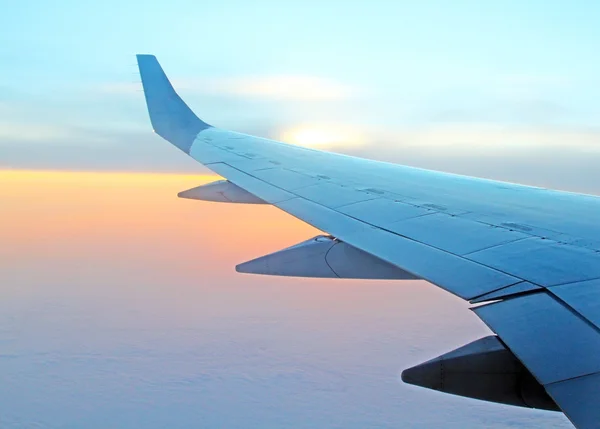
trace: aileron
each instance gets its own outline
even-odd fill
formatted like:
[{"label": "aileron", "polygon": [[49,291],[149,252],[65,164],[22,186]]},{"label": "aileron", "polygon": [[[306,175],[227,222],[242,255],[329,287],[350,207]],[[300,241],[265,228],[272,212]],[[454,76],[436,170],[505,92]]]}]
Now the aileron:
[{"label": "aileron", "polygon": [[600,397],[600,373],[597,373],[548,385],[546,389],[550,395],[560,406],[563,411],[575,426],[580,429],[600,429],[600,408],[598,404]]}]

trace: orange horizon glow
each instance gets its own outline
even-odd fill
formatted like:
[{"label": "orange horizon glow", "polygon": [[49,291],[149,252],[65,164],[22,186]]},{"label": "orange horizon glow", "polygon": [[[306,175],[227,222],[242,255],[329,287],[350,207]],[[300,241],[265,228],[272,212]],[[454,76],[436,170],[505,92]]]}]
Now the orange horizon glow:
[{"label": "orange horizon glow", "polygon": [[2,253],[25,254],[32,248],[60,249],[63,243],[79,243],[84,246],[93,241],[99,246],[106,246],[113,242],[128,243],[148,242],[148,246],[155,246],[158,241],[162,248],[169,248],[178,253],[184,252],[197,253],[198,247],[210,243],[210,247],[257,256],[272,243],[293,243],[319,233],[313,228],[270,206],[265,206],[219,203],[179,199],[176,193],[222,178],[211,174],[122,172],[85,172],[47,170],[6,170],[0,170],[0,200],[4,201],[0,234],[11,246],[5,247]]},{"label": "orange horizon glow", "polygon": [[160,172],[128,171],[92,171],[86,170],[80,171],[76,170],[14,169],[6,168],[0,170],[0,180],[13,178],[18,180],[29,179],[39,179],[40,177],[57,179],[64,178],[71,178],[76,175],[84,179],[97,179],[100,177],[108,177],[115,180],[136,177],[140,179],[188,179],[221,180],[220,176],[213,174],[200,174],[182,173]]},{"label": "orange horizon glow", "polygon": [[[326,307],[332,314],[341,309],[359,314],[379,311],[383,305],[397,305],[378,301],[377,294],[364,297],[364,286],[389,288],[389,282],[352,280],[280,278],[235,274],[235,265],[299,243],[322,233],[271,205],[252,205],[206,202],[178,198],[176,193],[220,178],[209,174],[47,171],[35,170],[0,170],[0,199],[3,203],[0,227],[0,272],[18,279],[0,289],[0,294],[21,293],[18,287],[21,283],[43,284],[50,278],[54,285],[35,293],[53,295],[53,287],[60,288],[62,284],[75,285],[70,293],[103,294],[97,282],[118,280],[122,286],[159,284],[166,289],[171,284],[185,284],[187,293],[195,299],[203,299],[212,282],[221,287],[229,284],[240,297],[232,306],[252,296],[252,286],[260,285],[272,288],[273,305],[279,305],[276,300],[288,300],[316,311]],[[278,292],[280,287],[291,287],[290,293]],[[413,282],[394,282],[400,288]]]}]

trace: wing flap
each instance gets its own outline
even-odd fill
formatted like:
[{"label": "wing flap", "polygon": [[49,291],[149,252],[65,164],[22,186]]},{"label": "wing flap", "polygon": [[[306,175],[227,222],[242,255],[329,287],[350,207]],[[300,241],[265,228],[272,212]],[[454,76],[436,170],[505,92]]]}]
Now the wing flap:
[{"label": "wing flap", "polygon": [[600,409],[597,404],[600,397],[600,337],[597,329],[577,313],[546,291],[542,291],[474,308],[475,313],[494,331],[498,334],[506,345],[535,377],[575,426],[581,429],[600,428]]},{"label": "wing flap", "polygon": [[600,372],[600,336],[597,329],[547,292],[543,291],[474,308],[475,312],[492,330],[496,332],[513,352],[531,372],[541,384],[545,385]]},{"label": "wing flap", "polygon": [[552,384],[545,387],[548,393],[560,407],[565,414],[576,427],[580,429],[600,429],[600,408],[598,404],[600,396],[600,373],[590,375]]}]

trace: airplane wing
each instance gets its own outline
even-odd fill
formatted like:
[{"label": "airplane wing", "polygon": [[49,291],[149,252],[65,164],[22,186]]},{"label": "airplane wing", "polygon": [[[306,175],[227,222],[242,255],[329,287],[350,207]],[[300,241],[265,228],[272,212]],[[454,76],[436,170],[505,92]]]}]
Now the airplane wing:
[{"label": "airplane wing", "polygon": [[522,406],[563,411],[576,427],[584,429],[600,427],[600,198],[426,170],[299,147],[214,127],[200,120],[179,97],[153,55],[137,55],[149,115],[155,132],[227,180],[181,192],[180,197],[238,203],[270,204],[329,234],[314,238],[287,249],[238,265],[238,271],[259,274],[349,278],[423,279],[474,304],[472,309],[495,334],[404,371],[404,381],[454,394]]}]

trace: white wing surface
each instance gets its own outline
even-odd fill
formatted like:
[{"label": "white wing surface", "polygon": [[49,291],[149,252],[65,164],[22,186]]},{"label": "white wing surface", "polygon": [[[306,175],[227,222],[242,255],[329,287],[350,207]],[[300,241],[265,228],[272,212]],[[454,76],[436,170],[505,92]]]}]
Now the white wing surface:
[{"label": "white wing surface", "polygon": [[600,198],[419,169],[304,148],[213,127],[200,120],[176,94],[154,55],[137,55],[150,118],[155,132],[227,180],[217,184],[194,189],[187,197],[215,201],[270,204],[329,234],[238,266],[240,271],[264,274],[316,277],[423,279],[472,303],[484,303],[473,310],[497,334],[406,371],[404,378],[408,382],[466,396],[531,407],[562,410],[578,428],[600,428],[600,225]]}]

